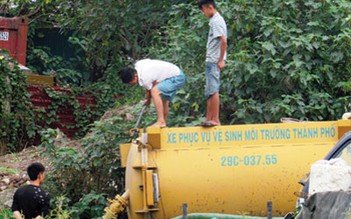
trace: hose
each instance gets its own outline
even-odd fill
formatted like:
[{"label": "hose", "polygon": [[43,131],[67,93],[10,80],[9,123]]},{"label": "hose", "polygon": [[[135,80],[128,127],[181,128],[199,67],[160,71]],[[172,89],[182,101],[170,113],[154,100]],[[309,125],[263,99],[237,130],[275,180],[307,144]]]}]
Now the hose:
[{"label": "hose", "polygon": [[[207,213],[193,213],[187,215],[187,219],[267,219],[267,217],[259,217],[251,216],[233,215],[225,214]],[[183,216],[178,216],[174,218],[171,219],[183,219]],[[283,219],[283,217],[273,217],[273,219]]]},{"label": "hose", "polygon": [[117,215],[123,211],[128,204],[127,203],[127,202],[129,198],[129,192],[128,190],[121,196],[117,195],[113,200],[108,200],[108,201],[110,205],[109,207],[104,209],[105,213],[103,217],[103,219],[115,219]]}]

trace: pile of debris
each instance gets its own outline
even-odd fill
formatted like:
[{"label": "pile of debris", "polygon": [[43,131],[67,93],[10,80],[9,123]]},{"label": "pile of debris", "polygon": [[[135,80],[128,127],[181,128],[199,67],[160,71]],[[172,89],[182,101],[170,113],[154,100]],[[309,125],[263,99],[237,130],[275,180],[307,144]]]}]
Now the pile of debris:
[{"label": "pile of debris", "polygon": [[1,192],[7,189],[13,188],[17,188],[26,183],[29,179],[25,174],[20,174],[22,175],[16,174],[14,175],[10,173],[4,172],[0,172],[0,192]]},{"label": "pile of debris", "polygon": [[27,175],[26,170],[27,166],[34,162],[40,162],[47,166],[48,166],[48,158],[41,156],[42,149],[35,147],[29,147],[18,153],[13,153],[2,156],[0,156],[0,209],[9,208],[12,203],[12,198],[14,193],[17,188],[23,185],[27,184],[29,179]]}]

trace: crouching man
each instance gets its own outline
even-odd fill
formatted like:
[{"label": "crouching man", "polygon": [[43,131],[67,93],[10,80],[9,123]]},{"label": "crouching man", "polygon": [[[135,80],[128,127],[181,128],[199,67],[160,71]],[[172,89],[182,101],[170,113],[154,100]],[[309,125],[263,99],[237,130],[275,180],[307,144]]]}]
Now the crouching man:
[{"label": "crouching man", "polygon": [[123,83],[134,85],[138,83],[147,90],[145,97],[145,105],[149,105],[152,98],[157,114],[157,121],[151,126],[162,127],[166,127],[166,123],[168,114],[169,106],[169,102],[173,100],[178,89],[184,86],[185,82],[185,76],[181,69],[177,66],[171,63],[165,61],[148,59],[144,59],[135,63],[135,68],[125,68],[119,72],[120,77]]}]

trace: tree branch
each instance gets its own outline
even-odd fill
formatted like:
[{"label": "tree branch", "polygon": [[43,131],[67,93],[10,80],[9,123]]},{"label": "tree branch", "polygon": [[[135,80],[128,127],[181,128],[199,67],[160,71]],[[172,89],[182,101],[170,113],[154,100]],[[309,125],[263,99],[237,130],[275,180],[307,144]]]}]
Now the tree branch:
[{"label": "tree branch", "polygon": [[8,8],[8,5],[10,0],[7,0],[5,4],[1,4],[0,7],[0,13],[6,14],[6,8]]},{"label": "tree branch", "polygon": [[32,17],[38,14],[42,8],[43,7],[39,6],[35,9],[36,10],[26,16],[29,18]]},{"label": "tree branch", "polygon": [[25,6],[24,8],[25,3],[23,3],[20,8],[16,16],[20,16],[22,12],[23,11],[24,11]]}]

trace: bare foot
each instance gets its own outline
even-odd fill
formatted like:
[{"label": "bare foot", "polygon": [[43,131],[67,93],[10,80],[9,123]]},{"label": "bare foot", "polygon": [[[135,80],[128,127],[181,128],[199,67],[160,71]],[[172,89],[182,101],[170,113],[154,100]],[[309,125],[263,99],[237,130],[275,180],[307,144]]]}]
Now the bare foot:
[{"label": "bare foot", "polygon": [[212,120],[208,121],[206,121],[205,120],[204,125],[208,124],[206,125],[213,126],[220,126],[221,125],[220,122],[216,122]]},{"label": "bare foot", "polygon": [[152,125],[150,126],[154,127],[158,127],[162,128],[166,127],[166,124],[165,123],[157,122]]}]

